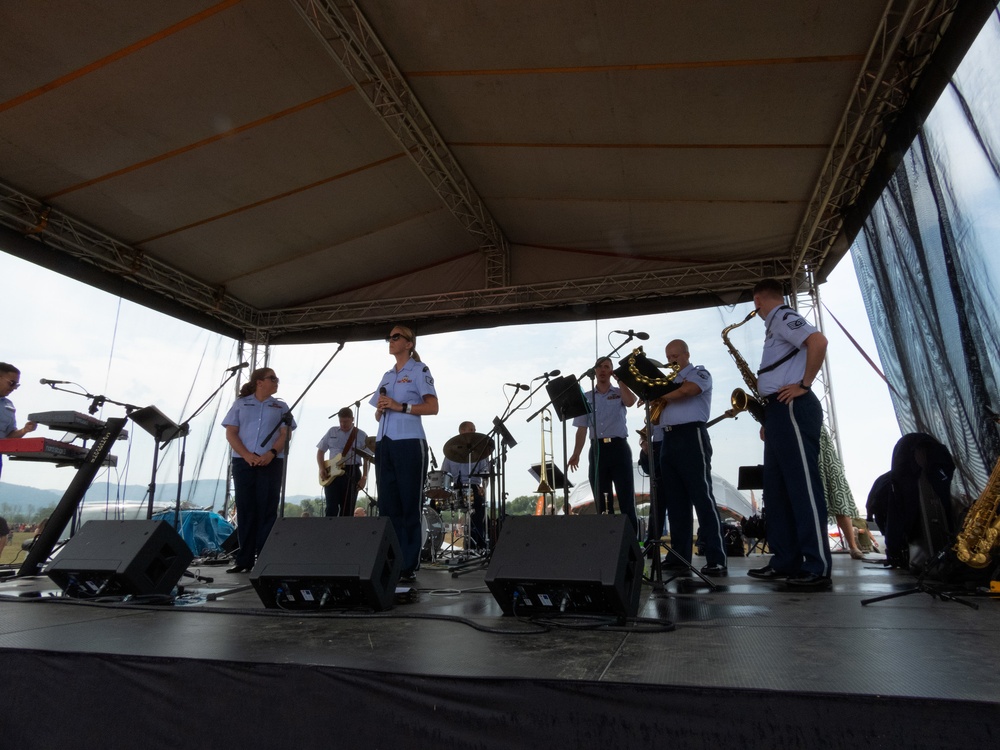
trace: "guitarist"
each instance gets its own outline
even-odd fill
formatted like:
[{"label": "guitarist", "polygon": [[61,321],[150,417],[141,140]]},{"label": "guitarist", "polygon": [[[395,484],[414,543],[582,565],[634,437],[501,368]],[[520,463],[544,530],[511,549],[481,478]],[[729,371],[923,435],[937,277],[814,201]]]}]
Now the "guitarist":
[{"label": "guitarist", "polygon": [[[324,487],[326,500],[325,516],[353,516],[358,493],[366,484],[369,464],[367,459],[356,451],[356,447],[364,445],[367,435],[355,427],[353,411],[348,407],[344,407],[338,413],[339,425],[331,428],[317,445],[317,459],[321,484],[332,478]],[[331,457],[328,465],[325,460],[327,451]]]}]

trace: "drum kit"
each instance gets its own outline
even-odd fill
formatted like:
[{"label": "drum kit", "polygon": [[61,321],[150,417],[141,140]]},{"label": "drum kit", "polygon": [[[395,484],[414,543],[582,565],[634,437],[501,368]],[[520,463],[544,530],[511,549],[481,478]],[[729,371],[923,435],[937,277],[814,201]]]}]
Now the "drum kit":
[{"label": "drum kit", "polygon": [[[442,470],[433,470],[427,473],[424,488],[425,502],[422,515],[422,559],[426,562],[435,562],[442,556],[447,527],[445,523],[446,516],[450,519],[452,528],[461,527],[461,532],[454,531],[447,549],[453,552],[452,559],[469,560],[475,552],[470,547],[474,486],[470,480],[463,485],[450,473]],[[471,469],[492,453],[494,446],[493,440],[487,436],[479,433],[462,433],[448,440],[443,449],[446,458],[455,463],[464,464]],[[488,479],[491,475],[487,473],[470,473],[470,478]],[[456,553],[457,545],[461,540],[461,548]]]}]

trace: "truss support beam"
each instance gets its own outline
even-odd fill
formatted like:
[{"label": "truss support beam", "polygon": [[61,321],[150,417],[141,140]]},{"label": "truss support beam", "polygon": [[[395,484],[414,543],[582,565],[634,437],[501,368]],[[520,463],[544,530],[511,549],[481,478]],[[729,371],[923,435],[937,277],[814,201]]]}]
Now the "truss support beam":
[{"label": "truss support beam", "polygon": [[876,161],[885,146],[884,136],[911,96],[914,80],[919,80],[948,26],[948,20],[956,11],[959,0],[887,0],[886,7],[827,156],[792,248],[794,275],[821,268],[843,228],[844,211],[856,201]]},{"label": "truss support beam", "polygon": [[[797,277],[798,286],[793,289],[792,300],[796,310],[813,325],[825,334],[819,288],[814,273],[804,273]],[[842,447],[835,407],[835,400],[833,392],[832,376],[829,367],[829,356],[824,360],[812,387],[823,405],[824,420],[839,456],[843,456]]]},{"label": "truss support beam", "polygon": [[315,33],[360,95],[422,173],[441,200],[466,230],[476,238],[486,262],[485,288],[494,289],[508,286],[510,278],[510,250],[508,241],[378,37],[353,0],[290,0]]},{"label": "truss support beam", "polygon": [[87,224],[5,184],[0,183],[0,223],[25,239],[38,241],[98,270],[121,277],[140,287],[242,331],[256,327],[255,322],[259,315],[256,309],[227,294],[224,288],[208,285]]},{"label": "truss support beam", "polygon": [[275,336],[341,325],[346,321],[372,323],[415,318],[426,319],[508,312],[514,310],[561,308],[571,302],[588,303],[605,303],[667,297],[673,298],[710,293],[735,299],[748,291],[747,280],[765,277],[787,278],[791,270],[786,260],[769,260],[686,267],[667,271],[652,271],[607,277],[557,281],[493,289],[281,309],[266,312],[262,326]]}]

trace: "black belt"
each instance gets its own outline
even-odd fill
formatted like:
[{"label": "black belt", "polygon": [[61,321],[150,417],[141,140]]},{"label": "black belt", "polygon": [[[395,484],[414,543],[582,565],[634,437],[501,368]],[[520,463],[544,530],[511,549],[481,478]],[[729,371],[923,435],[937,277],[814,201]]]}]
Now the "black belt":
[{"label": "black belt", "polygon": [[691,422],[674,425],[668,425],[662,426],[663,431],[666,432],[674,431],[683,429],[698,428],[704,427],[706,423],[702,421],[697,421],[695,422]]},{"label": "black belt", "polygon": [[621,441],[626,441],[626,438],[616,437],[604,437],[600,438],[592,439],[591,442],[606,443],[616,442]]}]

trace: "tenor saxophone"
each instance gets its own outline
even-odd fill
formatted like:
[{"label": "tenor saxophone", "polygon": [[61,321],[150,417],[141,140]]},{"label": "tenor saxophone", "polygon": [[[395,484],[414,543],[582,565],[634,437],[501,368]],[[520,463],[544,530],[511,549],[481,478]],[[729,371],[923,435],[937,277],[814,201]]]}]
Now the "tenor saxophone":
[{"label": "tenor saxophone", "polygon": [[764,415],[763,400],[758,391],[758,384],[756,376],[739,352],[731,343],[728,336],[729,332],[745,324],[757,314],[756,310],[752,310],[742,321],[730,325],[724,328],[721,333],[723,341],[734,360],[750,392],[748,393],[739,388],[735,389],[730,397],[734,407],[738,404],[745,404],[745,408],[758,423],[764,424]]},{"label": "tenor saxophone", "polygon": [[981,569],[987,567],[992,559],[992,551],[996,548],[1000,534],[1000,517],[997,510],[1000,505],[1000,459],[997,460],[986,487],[981,495],[969,509],[961,532],[957,535],[954,549],[959,560],[972,568]]}]

